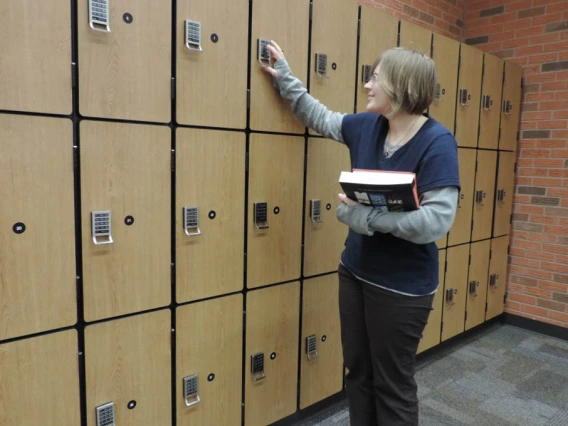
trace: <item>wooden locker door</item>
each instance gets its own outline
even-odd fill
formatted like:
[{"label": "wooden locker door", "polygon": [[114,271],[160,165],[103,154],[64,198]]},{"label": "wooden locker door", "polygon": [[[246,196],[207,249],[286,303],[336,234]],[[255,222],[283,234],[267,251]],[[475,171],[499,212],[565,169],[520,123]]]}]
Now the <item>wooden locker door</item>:
[{"label": "wooden locker door", "polygon": [[[83,262],[83,282],[86,322],[169,305],[171,301],[171,135],[169,127],[159,126],[83,121],[81,125],[81,148],[82,234]],[[109,240],[104,237],[94,237],[92,230],[92,214],[96,211],[110,211],[112,244],[103,244]]]},{"label": "wooden locker door", "polygon": [[[304,249],[304,276],[310,276],[337,270],[347,234],[348,228],[336,219],[336,209],[339,204],[338,193],[342,192],[338,179],[341,171],[351,171],[349,152],[345,145],[328,139],[316,138],[308,138],[307,181],[305,206]],[[315,211],[312,205],[314,201],[319,203],[319,218],[317,207]]]},{"label": "wooden locker door", "polygon": [[503,83],[503,71],[504,61],[498,57],[485,52],[484,57],[482,92],[480,115],[480,119],[479,140],[478,147],[488,149],[497,149],[499,141],[499,132],[501,112],[502,87]]},{"label": "wooden locker door", "polygon": [[459,169],[461,189],[459,196],[457,212],[452,226],[449,232],[448,241],[449,246],[459,245],[470,241],[471,235],[473,208],[475,189],[476,149],[458,148],[458,153]]},{"label": "wooden locker door", "polygon": [[445,275],[446,253],[447,250],[439,250],[439,285],[434,298],[432,310],[429,315],[427,324],[420,342],[417,353],[420,353],[433,347],[440,343],[441,333],[441,325],[444,295],[444,281]]},{"label": "wooden locker door", "polygon": [[464,245],[447,248],[447,265],[443,298],[443,311],[441,341],[447,340],[463,332],[464,330],[467,286],[470,245],[465,243]]},{"label": "wooden locker door", "polygon": [[[386,50],[397,47],[398,29],[398,19],[374,7],[362,4],[361,9],[360,35],[359,42],[359,60],[358,69],[359,75],[357,81],[357,112],[365,112],[368,101],[368,93],[364,86],[368,81],[365,77],[370,78],[375,71],[371,68],[378,57]],[[368,73],[365,72],[365,67],[368,67]]]},{"label": "wooden locker door", "polygon": [[[175,388],[180,390],[177,394],[177,426],[208,425],[241,426],[242,378],[243,310],[243,295],[235,295],[178,307],[176,321],[177,383]],[[184,377],[190,380],[193,375],[197,375],[199,403],[196,397],[184,394]]]},{"label": "wooden locker door", "polygon": [[[300,282],[294,282],[247,293],[246,324],[246,348],[244,364],[245,372],[245,426],[265,426],[296,412],[297,394],[299,313],[300,295]],[[252,366],[252,355],[263,353],[263,375],[260,371],[253,379]]]},{"label": "wooden locker door", "polygon": [[493,221],[494,195],[496,179],[497,159],[497,151],[486,151],[478,150],[477,165],[474,200],[472,234],[471,241],[486,239],[491,237]]},{"label": "wooden locker door", "polygon": [[[245,128],[247,109],[247,76],[249,0],[227,1],[217,0],[207,1],[177,0],[176,42],[177,46],[176,65],[176,106],[177,122],[181,124],[229,128]],[[186,40],[186,20],[193,21],[188,24],[189,28],[200,31],[201,40]]]},{"label": "wooden locker door", "polygon": [[501,130],[499,144],[499,150],[516,151],[517,147],[518,135],[520,119],[523,68],[519,65],[505,60],[505,72],[503,92],[503,99],[501,111]]},{"label": "wooden locker door", "polygon": [[456,119],[455,136],[459,147],[477,147],[478,143],[480,96],[481,90],[483,59],[483,51],[462,43],[460,45],[460,63],[458,83],[458,95],[456,111]]},{"label": "wooden locker door", "polygon": [[123,426],[171,426],[171,315],[168,309],[150,313],[101,323],[85,327],[85,362],[87,417],[87,426],[96,426],[96,408],[111,402],[114,404],[116,424]]},{"label": "wooden locker door", "polygon": [[[311,41],[310,84],[309,90],[311,95],[333,112],[353,113],[355,106],[355,89],[356,57],[358,22],[358,5],[356,0],[313,0]],[[318,54],[323,54],[328,56],[318,60]],[[310,129],[310,134],[318,134],[314,130]],[[323,67],[318,67],[323,63],[327,64]]]},{"label": "wooden locker door", "polygon": [[0,340],[21,336],[73,325],[77,320],[75,242],[73,154],[73,137],[72,122],[67,119],[61,119],[2,114],[0,120],[0,252]]},{"label": "wooden locker door", "polygon": [[0,28],[0,50],[2,57],[0,67],[0,110],[9,110],[58,114],[72,114],[71,40],[71,3],[67,0],[54,0],[47,2],[37,2],[17,0],[5,0],[0,3],[0,15],[5,18]]},{"label": "wooden locker door", "polygon": [[[243,287],[244,249],[244,209],[246,141],[245,133],[177,128],[176,165],[176,298],[179,303],[240,291]],[[185,228],[184,213],[186,208],[198,207],[198,227]]]},{"label": "wooden locker door", "polygon": [[452,132],[454,133],[457,92],[457,87],[459,56],[459,42],[444,36],[434,34],[433,39],[433,58],[435,61],[438,79],[434,101],[430,104],[429,114]]},{"label": "wooden locker door", "polygon": [[[247,264],[247,287],[251,288],[300,278],[301,273],[302,211],[303,177],[304,171],[304,138],[298,137],[252,134],[250,138],[249,157],[248,231]],[[255,203],[266,203],[266,222],[255,223]]]},{"label": "wooden locker door", "polygon": [[403,47],[415,50],[423,53],[431,57],[432,36],[432,32],[425,28],[404,20],[400,20],[400,47]]},{"label": "wooden locker door", "polygon": [[158,122],[171,122],[171,21],[172,13],[170,0],[112,0],[106,3],[110,4],[109,18],[110,32],[98,31],[91,28],[89,24],[89,0],[78,1],[78,27],[80,112],[83,116]]},{"label": "wooden locker door", "polygon": [[300,395],[300,409],[303,409],[341,391],[343,384],[343,361],[341,341],[341,331],[339,313],[339,294],[338,275],[334,274],[323,276],[304,281],[304,286],[302,306],[301,366]]},{"label": "wooden locker door", "polygon": [[251,54],[250,75],[250,126],[251,130],[304,134],[305,126],[292,114],[289,102],[281,98],[279,92],[274,88],[272,79],[263,69],[259,62],[258,47],[259,39],[268,40],[274,40],[283,50],[287,61],[294,75],[307,86],[307,65],[310,11],[310,0],[256,0],[253,5],[252,12]]},{"label": "wooden locker door", "polygon": [[499,154],[499,159],[497,185],[497,190],[495,196],[495,208],[493,232],[493,237],[504,235],[509,233],[511,225],[511,219],[514,189],[515,172],[516,152],[500,152]]},{"label": "wooden locker door", "polygon": [[77,333],[74,329],[62,332],[26,339],[0,345],[0,393],[2,400],[2,409],[0,409],[0,426],[18,425],[20,426],[43,425],[76,426],[81,424],[81,420]]},{"label": "wooden locker door", "polygon": [[487,290],[487,279],[489,267],[490,244],[490,240],[486,240],[471,244],[469,275],[467,293],[467,297],[465,330],[468,330],[484,322],[485,318],[485,314]]},{"label": "wooden locker door", "polygon": [[509,236],[502,237],[491,239],[491,257],[489,271],[488,284],[487,306],[486,321],[499,315],[504,312],[505,300],[504,300],[507,282],[508,254]]}]

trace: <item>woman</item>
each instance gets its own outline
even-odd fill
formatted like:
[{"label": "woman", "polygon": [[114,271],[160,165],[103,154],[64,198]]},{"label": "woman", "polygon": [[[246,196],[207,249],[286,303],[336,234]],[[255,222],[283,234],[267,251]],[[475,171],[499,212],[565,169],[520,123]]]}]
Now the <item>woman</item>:
[{"label": "woman", "polygon": [[344,362],[349,371],[345,379],[352,426],[377,426],[418,425],[417,387],[414,379],[416,351],[430,312],[438,282],[438,252],[435,241],[447,233],[454,220],[460,187],[456,142],[450,131],[424,113],[432,101],[436,80],[434,63],[428,56],[411,50],[400,48],[388,50],[374,63],[372,79],[364,86],[368,93],[367,113],[353,114],[334,113],[314,99],[293,75],[279,46],[272,40],[268,48],[274,62],[273,67],[264,66],[264,70],[271,75],[282,96],[291,102],[293,113],[306,125],[326,137],[345,143],[350,151],[352,168],[415,172],[417,177],[420,209],[410,212],[388,212],[361,205],[342,194],[336,217],[350,227],[339,269],[339,302]]}]

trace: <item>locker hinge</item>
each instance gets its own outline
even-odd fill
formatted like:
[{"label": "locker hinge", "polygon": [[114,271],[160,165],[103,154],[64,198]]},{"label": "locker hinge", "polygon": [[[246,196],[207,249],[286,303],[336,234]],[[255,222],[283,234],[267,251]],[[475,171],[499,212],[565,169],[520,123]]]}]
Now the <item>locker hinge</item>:
[{"label": "locker hinge", "polygon": [[250,110],[250,101],[251,103],[250,89],[247,89],[247,110]]},{"label": "locker hinge", "polygon": [[488,303],[486,300],[485,309],[486,314],[488,310]]},{"label": "locker hinge", "polygon": [[475,172],[477,172],[478,168],[478,161],[476,160],[475,168]]},{"label": "locker hinge", "polygon": [[490,254],[489,259],[491,260],[492,259],[492,255],[493,251],[494,250],[490,249]]},{"label": "locker hinge", "polygon": [[485,70],[485,62],[482,67],[482,78],[484,76]]},{"label": "locker hinge", "polygon": [[519,137],[521,134],[517,129],[517,143],[519,141]]},{"label": "locker hinge", "polygon": [[513,216],[514,215],[510,214],[510,219],[509,224],[512,224]]},{"label": "locker hinge", "polygon": [[498,136],[498,140],[501,140],[501,126],[499,129]]},{"label": "locker hinge", "polygon": [[72,83],[72,87],[74,90],[77,86],[77,64],[74,62],[72,62],[71,67]]},{"label": "locker hinge", "polygon": [[447,267],[448,263],[446,258],[444,266],[444,272],[447,272]]},{"label": "locker hinge", "polygon": [[471,253],[469,256],[468,266],[471,265]]},{"label": "locker hinge", "polygon": [[360,36],[361,30],[361,19],[358,20],[358,25],[357,36]]},{"label": "locker hinge", "polygon": [[175,151],[173,148],[171,151],[171,171],[174,172],[175,172]]},{"label": "locker hinge", "polygon": [[467,322],[467,316],[468,312],[466,310],[464,317],[464,322]]},{"label": "locker hinge", "polygon": [[524,86],[524,78],[525,77],[521,78],[521,88],[525,87]]},{"label": "locker hinge", "polygon": [[514,174],[518,173],[517,172],[517,162],[515,162],[514,167]]},{"label": "locker hinge", "polygon": [[171,100],[175,100],[175,79],[173,76],[171,79]]},{"label": "locker hinge", "polygon": [[310,1],[309,19],[311,21],[312,21],[313,13],[313,1]]},{"label": "locker hinge", "polygon": [[444,322],[445,321],[442,321],[441,324],[441,331],[443,334]]},{"label": "locker hinge", "polygon": [[510,245],[508,245],[507,248],[507,253],[509,256],[510,252]]},{"label": "locker hinge", "polygon": [[508,296],[508,292],[506,290],[505,292],[503,302],[505,305]]},{"label": "locker hinge", "polygon": [[245,171],[248,172],[249,170],[249,153],[247,152],[245,156]]},{"label": "locker hinge", "polygon": [[75,171],[78,170],[78,160],[79,162],[78,155],[78,147],[74,145],[73,148],[73,166]]}]

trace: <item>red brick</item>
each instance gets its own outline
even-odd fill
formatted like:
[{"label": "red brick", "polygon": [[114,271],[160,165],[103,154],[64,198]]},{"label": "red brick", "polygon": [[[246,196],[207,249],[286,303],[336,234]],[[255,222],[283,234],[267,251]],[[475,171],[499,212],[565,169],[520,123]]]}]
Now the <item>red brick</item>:
[{"label": "red brick", "polygon": [[561,110],[568,109],[568,101],[555,101],[553,102],[541,102],[540,105],[541,110]]},{"label": "red brick", "polygon": [[512,2],[507,2],[507,4],[505,4],[505,11],[507,12],[511,12],[529,8],[533,5],[531,0],[522,0],[524,1]]},{"label": "red brick", "polygon": [[537,148],[539,149],[544,148],[561,149],[566,147],[566,141],[562,140],[539,140],[541,141],[537,141]]},{"label": "red brick", "polygon": [[552,263],[544,261],[542,262],[541,263],[541,268],[544,270],[552,271],[565,274],[568,273],[568,267],[567,265],[563,265],[556,263]]},{"label": "red brick", "polygon": [[566,12],[568,12],[568,2],[564,1],[562,1],[554,5],[550,4],[547,7],[547,13]]},{"label": "red brick", "polygon": [[506,309],[509,309],[520,310],[520,306],[521,306],[518,302],[514,302],[509,300],[507,300],[505,305]]},{"label": "red brick", "polygon": [[[539,269],[540,267],[540,261],[528,259],[526,258],[513,257],[512,259],[511,257],[511,264],[515,265],[524,266],[530,268]],[[558,272],[560,271],[555,271]]]},{"label": "red brick", "polygon": [[[535,160],[534,161],[534,166],[539,167],[554,168],[558,168],[563,167],[565,161],[553,159],[537,159]],[[517,162],[518,167],[519,166],[519,162]]]},{"label": "red brick", "polygon": [[[543,233],[529,232],[527,239],[530,241],[536,241],[552,243],[556,243],[557,239],[556,235],[545,234]],[[545,223],[544,221],[540,221],[537,219],[541,216],[531,215],[531,223]],[[550,220],[553,222],[548,224],[556,224],[557,218],[549,218],[541,217],[544,219]]]},{"label": "red brick", "polygon": [[[556,81],[557,79],[555,73],[543,73],[543,74],[527,76],[526,81],[527,84]],[[554,106],[556,107],[550,108],[553,109],[562,109],[562,107]],[[527,60],[528,62],[528,58],[526,58]]]},{"label": "red brick", "polygon": [[553,319],[561,321],[565,323],[568,323],[568,315],[567,313],[563,313],[552,311],[550,313],[550,318]]},{"label": "red brick", "polygon": [[536,304],[536,298],[531,296],[526,295],[517,293],[510,293],[508,297],[509,300],[530,304]]},{"label": "red brick", "polygon": [[513,240],[514,246],[515,248],[531,250],[535,251],[539,251],[542,250],[542,244],[538,242],[532,242],[525,240]]},{"label": "red brick", "polygon": [[[562,129],[567,128],[567,124],[568,122],[565,120],[554,120],[552,121],[539,121],[538,126],[539,129]],[[568,94],[568,92],[562,92],[560,93],[564,93]],[[554,92],[550,94],[554,95]],[[550,92],[546,92],[544,93],[548,93]]]},{"label": "red brick", "polygon": [[507,22],[503,24],[503,31],[512,31],[514,30],[530,28],[531,26],[531,18],[525,18],[527,19],[522,19],[518,20],[518,19],[512,22]]},{"label": "red brick", "polygon": [[543,46],[541,45],[534,45],[532,46],[524,47],[515,49],[515,55],[520,56],[526,56],[531,55],[538,54],[543,52]]},{"label": "red brick", "polygon": [[556,256],[555,254],[546,252],[530,251],[531,252],[528,252],[526,257],[530,259],[542,260],[544,261],[555,262],[556,260]]},{"label": "red brick", "polygon": [[542,83],[540,86],[541,91],[548,91],[563,90],[568,88],[568,81],[555,81],[557,82]]},{"label": "red brick", "polygon": [[[556,14],[549,14],[542,16],[534,17],[533,20],[533,25],[538,25],[545,24],[562,21],[562,15],[563,14],[560,13]],[[547,12],[549,11],[548,9]]]},{"label": "red brick", "polygon": [[543,317],[547,317],[549,312],[547,309],[541,308],[535,306],[529,305],[521,305],[521,310],[524,312],[535,315]]},{"label": "red brick", "polygon": [[517,14],[515,12],[511,12],[509,13],[505,13],[498,15],[494,16],[490,19],[492,24],[509,22],[511,21],[515,21],[516,19]]},{"label": "red brick", "polygon": [[568,169],[558,169],[554,170],[550,170],[549,172],[549,176],[554,177],[559,177],[568,178]]},{"label": "red brick", "polygon": [[508,40],[503,42],[503,47],[504,49],[520,47],[525,46],[529,46],[529,44],[531,39],[527,37],[528,38],[517,38],[512,40]]},{"label": "red brick", "polygon": [[538,270],[540,269],[525,269],[527,270],[523,273],[527,276],[531,276],[530,277],[542,279],[547,280],[551,280],[553,277],[553,273],[548,271]]},{"label": "red brick", "polygon": [[544,30],[544,25],[540,25],[538,26],[529,26],[529,28],[528,28],[517,30],[516,35],[518,37],[534,36],[542,34]]},{"label": "red brick", "polygon": [[550,188],[547,191],[547,195],[551,196],[552,197],[568,197],[568,189]]},{"label": "red brick", "polygon": [[525,97],[527,101],[545,101],[554,100],[555,93],[546,92],[543,92],[539,93],[527,93]]},{"label": "red brick", "polygon": [[552,293],[551,291],[538,288],[530,287],[526,287],[525,292],[527,294],[531,295],[545,298],[550,299],[552,298]]},{"label": "red brick", "polygon": [[[556,245],[548,244],[544,243],[542,247],[542,250],[549,252],[551,252],[561,254],[568,254],[568,246],[562,245]],[[567,235],[566,233],[567,229],[564,229],[564,233],[559,235]],[[559,227],[557,227],[561,229],[563,228]]]},{"label": "red brick", "polygon": [[549,186],[554,187],[561,187],[562,185],[562,180],[560,179],[544,178],[534,178],[533,180],[533,184],[534,186],[538,186],[549,187]]},{"label": "red brick", "polygon": [[564,51],[568,49],[568,41],[561,41],[563,42],[549,43],[545,45],[544,46],[544,51],[547,52],[558,51],[556,52]]},{"label": "red brick", "polygon": [[539,281],[538,283],[538,287],[545,290],[549,290],[553,292],[567,293],[568,291],[568,285],[557,283],[550,281]]},{"label": "red brick", "polygon": [[558,53],[549,53],[547,54],[537,55],[529,57],[529,64],[541,64],[551,62],[556,62],[558,58]]},{"label": "red brick", "polygon": [[[552,118],[552,112],[550,111],[541,111],[539,112],[523,112],[522,115],[522,119],[527,121],[538,120],[547,120],[551,118]],[[544,93],[539,93],[534,95],[541,95],[541,96],[547,93],[550,93],[554,98],[554,93],[548,92],[542,92]]]},{"label": "red brick", "polygon": [[[560,138],[564,139],[568,139],[568,130],[553,130],[551,134],[551,137],[556,139],[560,139]],[[559,146],[561,148],[565,146]]]}]

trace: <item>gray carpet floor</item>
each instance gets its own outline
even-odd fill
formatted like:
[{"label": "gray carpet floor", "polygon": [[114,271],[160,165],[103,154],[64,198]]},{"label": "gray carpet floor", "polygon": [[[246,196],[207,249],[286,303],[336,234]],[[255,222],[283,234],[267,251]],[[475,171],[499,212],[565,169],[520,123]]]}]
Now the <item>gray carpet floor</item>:
[{"label": "gray carpet floor", "polygon": [[[568,426],[568,342],[510,326],[497,324],[484,332],[435,357],[429,357],[418,363],[416,376],[420,403],[420,426]],[[301,426],[349,426],[348,406],[345,401],[304,422]]]}]

